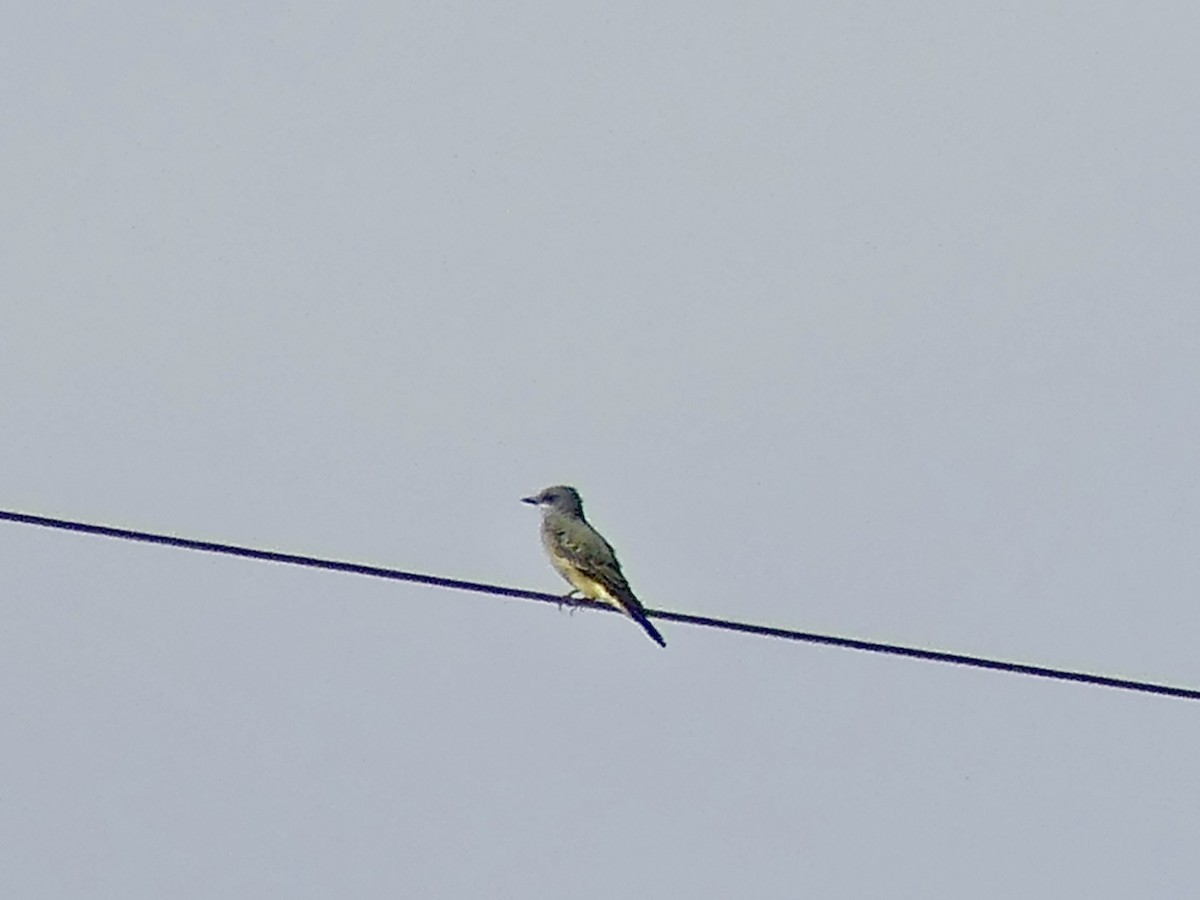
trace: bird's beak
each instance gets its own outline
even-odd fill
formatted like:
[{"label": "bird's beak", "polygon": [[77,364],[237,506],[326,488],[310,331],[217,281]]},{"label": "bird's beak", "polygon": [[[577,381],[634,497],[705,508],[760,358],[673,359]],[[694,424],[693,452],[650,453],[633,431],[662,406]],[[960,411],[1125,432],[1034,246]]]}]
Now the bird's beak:
[{"label": "bird's beak", "polygon": [[540,503],[536,497],[524,497],[526,498],[521,498],[521,502],[533,505],[537,505]]}]

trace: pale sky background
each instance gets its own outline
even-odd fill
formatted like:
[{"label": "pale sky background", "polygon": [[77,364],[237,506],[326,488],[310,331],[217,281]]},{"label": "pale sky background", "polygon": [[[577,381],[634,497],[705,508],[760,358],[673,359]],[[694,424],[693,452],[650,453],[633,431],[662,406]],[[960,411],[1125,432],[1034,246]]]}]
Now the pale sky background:
[{"label": "pale sky background", "polygon": [[[383,3],[301,3],[12,4],[1,37],[3,189],[0,217],[0,507],[557,592],[523,496],[551,483],[574,483],[648,606],[1200,687],[1200,65],[1193,3]],[[665,652],[616,616],[0,524],[0,896],[16,898],[645,897],[1152,898],[1190,896],[1200,878],[1200,704],[664,624]]]}]

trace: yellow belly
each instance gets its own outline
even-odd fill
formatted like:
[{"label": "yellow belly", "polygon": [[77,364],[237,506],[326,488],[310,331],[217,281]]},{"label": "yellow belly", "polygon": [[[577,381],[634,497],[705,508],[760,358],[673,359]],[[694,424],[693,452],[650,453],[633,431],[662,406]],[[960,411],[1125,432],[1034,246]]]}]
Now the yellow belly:
[{"label": "yellow belly", "polygon": [[581,572],[562,557],[555,556],[551,558],[555,569],[577,590],[589,599],[605,603],[620,609],[624,608],[620,604],[601,583],[589,577]]}]

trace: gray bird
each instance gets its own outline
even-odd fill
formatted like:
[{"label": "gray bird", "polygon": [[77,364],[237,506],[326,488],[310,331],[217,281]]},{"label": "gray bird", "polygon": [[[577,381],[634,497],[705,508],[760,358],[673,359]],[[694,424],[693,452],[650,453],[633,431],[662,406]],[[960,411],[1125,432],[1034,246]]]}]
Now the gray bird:
[{"label": "gray bird", "polygon": [[522,502],[539,506],[542,511],[541,535],[543,544],[553,566],[577,591],[589,599],[612,605],[635,621],[661,646],[666,647],[665,641],[647,617],[643,606],[631,589],[622,572],[613,548],[585,519],[580,496],[574,488],[567,486],[548,487],[535,496],[522,498]]}]

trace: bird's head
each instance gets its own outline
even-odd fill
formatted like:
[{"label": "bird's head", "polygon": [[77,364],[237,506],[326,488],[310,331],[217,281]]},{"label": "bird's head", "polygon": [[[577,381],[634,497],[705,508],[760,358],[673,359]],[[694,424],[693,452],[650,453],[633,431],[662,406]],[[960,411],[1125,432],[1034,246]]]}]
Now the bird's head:
[{"label": "bird's head", "polygon": [[579,493],[572,487],[560,485],[546,488],[539,493],[533,496],[522,498],[522,502],[541,507],[545,510],[552,510],[581,517],[583,514],[582,503]]}]

